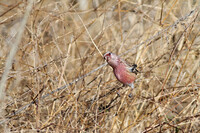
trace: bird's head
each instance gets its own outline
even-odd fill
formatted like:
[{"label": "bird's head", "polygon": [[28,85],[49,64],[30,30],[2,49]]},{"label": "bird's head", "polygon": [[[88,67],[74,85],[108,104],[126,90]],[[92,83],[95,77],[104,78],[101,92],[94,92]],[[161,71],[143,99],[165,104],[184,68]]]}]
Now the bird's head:
[{"label": "bird's head", "polygon": [[116,55],[110,52],[108,52],[104,54],[104,58],[111,67],[115,68],[118,64],[119,57]]}]

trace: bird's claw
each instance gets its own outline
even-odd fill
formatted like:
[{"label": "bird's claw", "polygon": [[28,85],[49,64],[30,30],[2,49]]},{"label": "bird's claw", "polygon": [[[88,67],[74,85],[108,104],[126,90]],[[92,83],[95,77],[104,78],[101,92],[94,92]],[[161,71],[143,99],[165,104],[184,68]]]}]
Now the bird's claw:
[{"label": "bird's claw", "polygon": [[131,92],[128,96],[129,98],[133,98],[133,96]]}]

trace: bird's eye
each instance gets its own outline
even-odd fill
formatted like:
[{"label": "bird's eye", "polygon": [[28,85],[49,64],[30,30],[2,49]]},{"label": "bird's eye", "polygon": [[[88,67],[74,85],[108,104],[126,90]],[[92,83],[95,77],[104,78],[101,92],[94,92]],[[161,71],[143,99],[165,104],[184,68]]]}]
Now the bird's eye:
[{"label": "bird's eye", "polygon": [[104,60],[106,58],[110,58],[112,53],[111,52],[107,52],[104,56]]}]

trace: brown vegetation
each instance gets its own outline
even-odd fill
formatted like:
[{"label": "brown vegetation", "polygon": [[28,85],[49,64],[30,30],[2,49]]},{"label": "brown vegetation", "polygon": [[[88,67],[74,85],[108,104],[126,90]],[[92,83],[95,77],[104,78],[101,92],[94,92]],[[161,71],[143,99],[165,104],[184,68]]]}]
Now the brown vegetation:
[{"label": "brown vegetation", "polygon": [[[174,0],[168,1],[164,0],[158,1],[122,0],[39,0],[31,2],[33,0],[21,1],[22,0],[11,1],[1,0],[0,5],[0,91],[0,132],[118,132],[141,132],[145,133],[150,132],[200,132],[200,90],[200,33],[199,0],[194,0],[180,1]],[[130,87],[124,86],[116,80],[110,67],[107,65],[101,55],[108,51],[115,53],[131,64],[136,63],[140,72],[137,77],[133,94],[134,98],[129,98]]]}]

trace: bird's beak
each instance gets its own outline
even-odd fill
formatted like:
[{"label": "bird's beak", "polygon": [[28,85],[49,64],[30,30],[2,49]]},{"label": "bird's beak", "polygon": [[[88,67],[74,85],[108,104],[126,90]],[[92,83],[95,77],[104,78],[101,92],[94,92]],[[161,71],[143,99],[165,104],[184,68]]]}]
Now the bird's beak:
[{"label": "bird's beak", "polygon": [[109,58],[110,57],[105,56],[104,59],[104,60],[108,62]]}]

